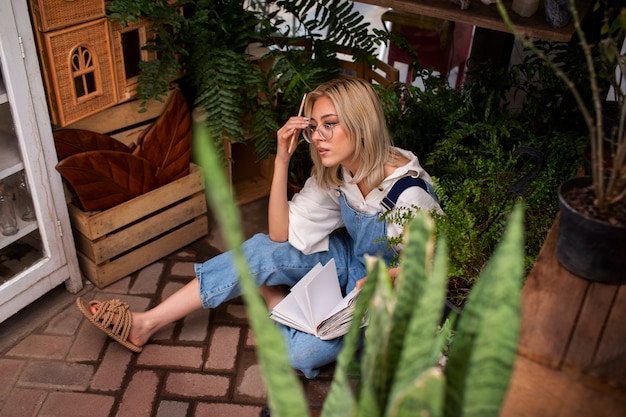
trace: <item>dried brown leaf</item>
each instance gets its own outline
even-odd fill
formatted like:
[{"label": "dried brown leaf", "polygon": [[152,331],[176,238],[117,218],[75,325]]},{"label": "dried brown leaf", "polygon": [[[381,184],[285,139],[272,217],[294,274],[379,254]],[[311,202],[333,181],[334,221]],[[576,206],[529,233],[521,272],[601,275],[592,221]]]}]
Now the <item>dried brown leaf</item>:
[{"label": "dried brown leaf", "polygon": [[58,159],[62,160],[72,155],[88,151],[99,150],[109,150],[130,153],[131,148],[119,141],[109,136],[88,130],[78,129],[62,129],[53,132],[53,136]]},{"label": "dried brown leaf", "polygon": [[176,89],[172,94],[165,110],[159,117],[141,136],[133,153],[146,159],[156,168],[158,177],[162,179],[161,185],[184,176],[188,175],[191,153],[191,118],[188,106],[184,97],[180,90]]},{"label": "dried brown leaf", "polygon": [[154,169],[149,161],[129,153],[116,151],[102,151],[98,150],[79,153],[66,158],[57,164],[56,168],[63,177],[76,198],[77,205],[84,211],[102,211],[141,195],[158,187],[159,183],[154,173]]}]

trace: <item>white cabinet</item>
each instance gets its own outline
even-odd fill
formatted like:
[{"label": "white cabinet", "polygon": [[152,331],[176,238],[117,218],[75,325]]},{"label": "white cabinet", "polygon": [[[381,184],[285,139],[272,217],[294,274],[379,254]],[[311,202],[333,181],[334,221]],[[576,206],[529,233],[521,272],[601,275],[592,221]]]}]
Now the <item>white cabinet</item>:
[{"label": "white cabinet", "polygon": [[0,224],[0,323],[64,281],[68,292],[78,292],[82,287],[61,179],[55,168],[57,161],[45,96],[26,0],[1,0],[0,5],[0,181],[6,198],[15,203],[13,191],[20,176],[25,178],[32,198],[36,219],[29,221],[21,220],[19,210],[16,214],[18,232],[5,235]]}]

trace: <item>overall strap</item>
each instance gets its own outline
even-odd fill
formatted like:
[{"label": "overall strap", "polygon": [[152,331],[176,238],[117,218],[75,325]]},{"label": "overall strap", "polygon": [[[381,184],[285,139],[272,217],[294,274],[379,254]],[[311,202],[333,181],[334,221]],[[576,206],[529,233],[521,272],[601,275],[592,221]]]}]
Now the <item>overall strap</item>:
[{"label": "overall strap", "polygon": [[421,188],[431,195],[436,200],[438,199],[431,192],[427,184],[423,179],[410,176],[405,176],[396,181],[387,195],[387,196],[382,199],[381,203],[388,211],[395,207],[397,200],[403,191],[410,187],[417,186]]}]

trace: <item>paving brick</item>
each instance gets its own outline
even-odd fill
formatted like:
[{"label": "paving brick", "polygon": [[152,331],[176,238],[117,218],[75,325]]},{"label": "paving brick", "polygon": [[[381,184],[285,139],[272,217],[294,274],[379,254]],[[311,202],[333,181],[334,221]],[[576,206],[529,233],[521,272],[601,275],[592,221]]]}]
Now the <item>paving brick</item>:
[{"label": "paving brick", "polygon": [[327,396],[330,389],[331,384],[331,380],[307,380],[305,386],[305,393],[311,407],[321,408]]},{"label": "paving brick", "polygon": [[86,319],[84,319],[76,334],[76,336],[70,349],[67,355],[67,360],[76,362],[87,361],[94,361],[98,359],[107,338],[106,334],[99,330]]},{"label": "paving brick", "polygon": [[138,357],[137,364],[143,366],[166,367],[171,367],[197,369],[201,369],[203,363],[202,358],[202,348],[198,347],[161,345],[153,344],[147,344],[144,348],[142,352]]},{"label": "paving brick", "polygon": [[237,350],[240,338],[241,328],[232,326],[219,326],[213,329],[207,360],[205,365],[205,369],[214,370],[231,370],[234,368],[237,355]]},{"label": "paving brick", "polygon": [[0,401],[2,401],[6,398],[13,386],[17,380],[26,362],[22,360],[12,359],[0,359]]},{"label": "paving brick", "polygon": [[195,417],[258,417],[263,407],[258,406],[240,405],[224,403],[200,403],[197,407],[194,416]]},{"label": "paving brick", "polygon": [[94,370],[92,365],[50,361],[33,361],[28,363],[18,380],[17,385],[21,387],[26,387],[47,389],[74,390],[82,391],[86,390],[93,374]]},{"label": "paving brick", "polygon": [[176,252],[174,256],[181,259],[188,258],[193,259],[196,257],[196,253],[194,251],[186,250],[183,250]]},{"label": "paving brick", "polygon": [[267,397],[266,389],[261,370],[260,365],[254,364],[245,369],[240,377],[241,378],[236,388],[237,395],[254,398],[260,400],[265,400]]},{"label": "paving brick", "polygon": [[32,416],[36,416],[44,401],[47,395],[47,392],[43,390],[15,388],[11,392],[9,396],[3,405],[0,411],[0,417],[11,417]]},{"label": "paving brick", "polygon": [[198,310],[185,317],[183,321],[183,326],[179,335],[179,339],[183,341],[189,341],[202,342],[207,339],[208,331],[208,323],[210,314],[210,310]]},{"label": "paving brick", "polygon": [[108,347],[102,361],[93,377],[90,386],[94,390],[106,392],[111,391],[119,391],[122,387],[122,383],[128,367],[134,354],[130,351],[116,343],[111,343]]},{"label": "paving brick", "polygon": [[42,359],[49,359],[54,360],[63,359],[66,355],[72,343],[72,338],[68,336],[52,335],[42,335],[34,334],[27,337],[8,352],[8,356],[24,357]]},{"label": "paving brick", "polygon": [[144,416],[148,417],[152,415],[152,410],[156,401],[157,389],[159,383],[159,379],[157,375],[154,371],[144,370],[140,370],[133,375],[131,381],[125,391],[119,408],[116,417],[140,417]]},{"label": "paving brick", "polygon": [[51,416],[76,417],[108,417],[114,405],[115,400],[112,396],[86,393],[64,392],[51,392],[46,399],[38,416],[45,417]]},{"label": "paving brick", "polygon": [[247,312],[245,306],[241,304],[228,304],[226,310],[229,315],[233,318],[241,320],[247,320]]},{"label": "paving brick", "polygon": [[121,279],[107,286],[100,291],[110,293],[117,294],[128,294],[130,286],[131,280],[131,276],[126,277]]},{"label": "paving brick", "polygon": [[137,277],[129,291],[130,294],[153,294],[156,292],[159,280],[164,268],[164,263],[158,262],[149,265],[139,271]]},{"label": "paving brick", "polygon": [[74,335],[83,317],[79,310],[72,305],[64,309],[57,315],[51,319],[44,333],[49,334],[54,334],[70,336]]},{"label": "paving brick", "polygon": [[267,397],[265,385],[257,359],[255,352],[251,350],[239,351],[237,368],[235,378],[235,383],[234,398],[235,402],[265,402]]},{"label": "paving brick", "polygon": [[184,286],[184,284],[177,282],[168,282],[165,287],[163,291],[162,296],[160,301],[162,302],[163,300],[167,298],[175,292],[177,291]]},{"label": "paving brick", "polygon": [[246,339],[245,343],[246,347],[256,347],[256,341],[254,337],[254,333],[251,328],[248,328],[246,332]]},{"label": "paving brick", "polygon": [[174,334],[176,323],[172,323],[165,326],[152,336],[151,340],[152,342],[159,341],[170,341],[174,339]]},{"label": "paving brick", "polygon": [[161,401],[159,404],[156,417],[186,417],[189,406],[189,403],[185,402],[177,401]]},{"label": "paving brick", "polygon": [[171,275],[173,276],[194,278],[196,276],[194,267],[196,263],[194,262],[177,262],[172,265],[171,271]]},{"label": "paving brick", "polygon": [[208,374],[185,372],[172,372],[166,377],[165,391],[167,394],[184,398],[200,398],[204,399],[213,398],[225,398],[228,392],[230,383],[229,378],[223,376]]}]

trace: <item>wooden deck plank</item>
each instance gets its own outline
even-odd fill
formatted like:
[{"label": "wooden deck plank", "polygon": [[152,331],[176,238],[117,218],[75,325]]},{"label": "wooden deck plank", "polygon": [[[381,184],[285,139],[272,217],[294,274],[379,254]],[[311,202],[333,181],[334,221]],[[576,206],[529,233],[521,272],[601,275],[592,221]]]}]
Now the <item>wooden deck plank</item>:
[{"label": "wooden deck plank", "polygon": [[534,266],[524,286],[522,296],[522,324],[518,351],[523,355],[545,365],[556,369],[561,366],[565,354],[579,313],[579,309],[587,291],[589,283],[571,274],[563,269],[558,262],[555,255],[558,224],[558,217],[547,237]]},{"label": "wooden deck plank", "polygon": [[578,321],[577,321],[563,364],[564,367],[580,370],[590,369],[594,360],[594,354],[596,349],[597,341],[601,340],[605,328],[605,324],[609,316],[615,295],[619,288],[619,286],[592,283],[583,302]]},{"label": "wooden deck plank", "polygon": [[611,309],[607,322],[594,359],[593,367],[589,372],[595,377],[606,381],[611,385],[626,390],[626,326],[624,326],[624,317],[626,317],[626,286],[620,286]]},{"label": "wooden deck plank", "polygon": [[522,356],[518,356],[516,362],[509,390],[500,413],[500,417],[594,417],[598,416],[607,417],[622,417],[626,415],[626,396],[623,391],[612,390],[589,383],[582,377],[548,368]]}]

